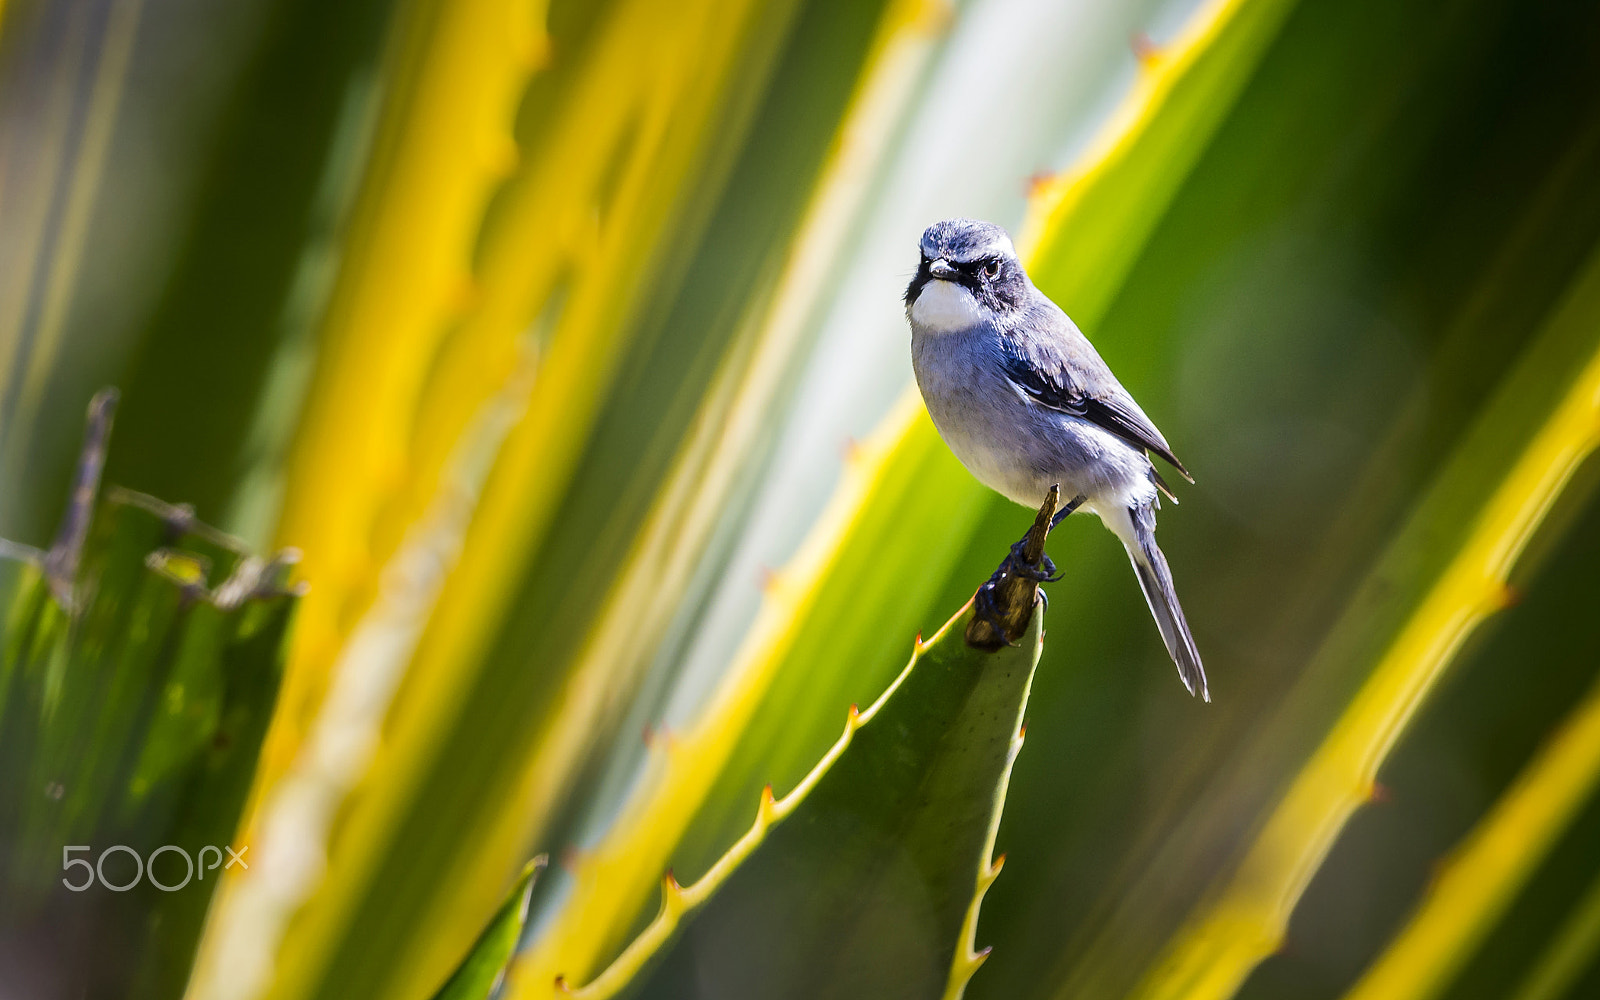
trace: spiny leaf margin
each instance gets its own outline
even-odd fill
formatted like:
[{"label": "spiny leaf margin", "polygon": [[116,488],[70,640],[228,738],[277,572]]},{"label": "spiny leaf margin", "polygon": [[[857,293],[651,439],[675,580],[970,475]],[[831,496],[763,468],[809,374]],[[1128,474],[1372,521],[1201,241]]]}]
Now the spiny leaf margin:
[{"label": "spiny leaf margin", "polygon": [[[1179,929],[1132,995],[1143,1000],[1227,1000],[1257,965],[1281,945],[1292,911],[1353,812],[1370,799],[1378,770],[1417,710],[1478,624],[1511,600],[1507,579],[1525,547],[1580,465],[1600,444],[1600,349],[1593,324],[1600,313],[1600,256],[1594,254],[1541,335],[1506,380],[1417,509],[1412,522],[1374,572],[1364,591],[1396,586],[1387,574],[1416,574],[1416,553],[1407,549],[1435,529],[1435,505],[1460,501],[1456,489],[1466,472],[1503,458],[1507,470],[1490,496],[1480,503],[1465,538],[1428,582],[1366,676],[1363,685],[1280,796],[1235,867]],[[1548,405],[1544,419],[1529,419],[1525,407]],[[1349,637],[1336,629],[1324,650],[1335,649]],[[1549,384],[1576,369],[1563,390]]]},{"label": "spiny leaf margin", "polygon": [[[945,642],[962,642],[974,606],[970,600],[928,640],[917,637],[909,663],[865,711],[851,704],[842,734],[805,777],[781,799],[775,798],[770,784],[763,789],[753,824],[701,878],[687,886],[680,885],[669,870],[662,880],[662,902],[656,917],[599,976],[576,990],[558,976],[555,982],[556,992],[590,1000],[607,1000],[618,995],[672,939],[686,918],[704,906],[766,839],[768,832],[795,812],[850,747],[856,732],[873,721],[914,671],[924,654]],[[988,952],[973,953],[972,940],[978,908],[984,894],[998,875],[1003,863],[992,860],[993,845],[1010,771],[1025,736],[1019,716],[996,791],[974,889],[954,951],[945,997],[957,998]],[[1031,663],[1036,665],[1043,634],[1042,601],[1023,647],[1032,651]]]}]

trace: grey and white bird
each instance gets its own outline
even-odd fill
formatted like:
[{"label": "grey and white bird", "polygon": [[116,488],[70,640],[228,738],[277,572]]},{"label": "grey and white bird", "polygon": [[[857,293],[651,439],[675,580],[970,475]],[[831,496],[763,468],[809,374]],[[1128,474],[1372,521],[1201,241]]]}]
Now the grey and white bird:
[{"label": "grey and white bird", "polygon": [[967,218],[934,223],[921,237],[919,266],[905,293],[915,377],[931,419],[958,459],[981,482],[1019,504],[1036,508],[1054,484],[1070,499],[1056,521],[1080,507],[1093,512],[1124,544],[1167,649],[1190,693],[1209,701],[1203,665],[1176,594],[1170,568],[1154,537],[1158,492],[1173,496],[1148,456],[1153,453],[1194,482],[1165,439],[1070,318],[1032,284],[1003,228]]}]

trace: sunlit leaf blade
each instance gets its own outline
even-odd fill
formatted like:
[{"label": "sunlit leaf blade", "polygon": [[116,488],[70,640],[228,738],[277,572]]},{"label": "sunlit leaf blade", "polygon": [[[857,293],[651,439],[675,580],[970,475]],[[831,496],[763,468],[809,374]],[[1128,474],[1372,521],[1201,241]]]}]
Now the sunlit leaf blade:
[{"label": "sunlit leaf blade", "polygon": [[[380,451],[403,452],[407,479],[396,489],[347,469],[368,496],[351,515],[375,531],[380,545],[442,529],[429,557],[454,568],[450,578],[389,572],[386,577],[427,584],[396,605],[380,587],[364,614],[321,620],[380,641],[389,684],[405,672],[392,707],[378,704],[361,724],[370,733],[385,721],[385,738],[363,794],[343,824],[330,877],[295,926],[279,969],[279,991],[367,989],[379,978],[403,988],[441,973],[465,944],[461,937],[487,913],[524,849],[515,835],[538,817],[520,816],[491,852],[478,850],[476,822],[445,828],[430,818],[464,809],[511,816],[513,804],[492,791],[463,800],[460,773],[476,774],[482,790],[515,781],[529,716],[560,691],[560,657],[539,654],[550,674],[528,670],[529,649],[496,650],[503,632],[522,638],[527,620],[513,610],[573,481],[632,338],[653,332],[655,297],[668,295],[729,165],[789,23],[789,5],[723,3],[682,10],[623,2],[599,11],[556,71],[555,100],[530,102],[522,165],[494,202],[479,232],[473,291],[439,328],[419,329],[427,371],[400,386],[415,413],[392,420],[358,410],[327,418],[318,460],[340,465],[351,447],[346,420],[386,440]],[[347,599],[362,607],[382,563],[363,542],[366,529],[336,529],[317,498],[327,483],[308,474],[300,479],[303,525],[364,575],[334,584],[325,612]],[[289,911],[263,883],[229,935],[259,969]],[[463,450],[471,453],[483,473],[464,497],[448,469]],[[471,429],[483,408],[503,402],[500,437],[473,442]],[[316,656],[307,638],[307,664],[332,654],[340,636],[325,630]],[[373,374],[350,354],[345,377],[372,388]],[[581,512],[598,533],[614,500]],[[343,791],[305,771],[289,780],[308,778],[336,802]],[[342,949],[335,942],[359,925],[364,949]],[[385,555],[391,569],[410,565],[404,544]],[[217,989],[236,990],[243,977],[217,972]],[[323,831],[302,828],[295,848],[322,840]],[[590,527],[564,523],[575,539],[591,538]],[[308,576],[322,593],[308,543]],[[281,833],[294,827],[269,818],[262,824]],[[568,562],[538,579],[571,574]],[[477,685],[487,668],[502,682]],[[317,986],[334,978],[360,987]],[[251,932],[249,911],[266,917]],[[314,666],[308,685],[327,680]]]},{"label": "sunlit leaf blade", "polygon": [[[563,836],[569,792],[608,736],[617,734],[621,714],[672,627],[706,582],[705,556],[723,534],[760,459],[796,364],[806,347],[811,315],[895,130],[895,124],[946,21],[936,3],[904,0],[885,9],[857,3],[813,3],[800,14],[745,154],[659,341],[644,358],[631,358],[617,392],[624,402],[597,435],[590,452],[629,469],[628,481],[654,490],[648,509],[625,498],[646,492],[631,485],[619,499],[613,486],[603,504],[588,499],[608,477],[584,470],[563,502],[561,522],[571,528],[540,554],[540,566],[522,582],[526,605],[543,606],[553,589],[561,591],[559,615],[571,624],[558,635],[506,624],[485,670],[524,673],[530,657],[565,675],[558,693],[543,702],[537,718],[518,720],[517,746],[507,756],[527,759],[511,779],[512,795],[492,805],[494,829],[464,858],[464,874],[449,881],[464,898],[534,837]],[[690,396],[698,406],[683,428],[678,452],[663,469],[657,446],[623,462],[617,455],[650,438],[634,422],[648,418],[653,436],[671,433]],[[772,191],[775,170],[796,171],[813,157],[819,165],[816,186],[804,200]],[[574,560],[610,564],[613,551],[618,561],[612,577],[594,574],[575,584],[569,570]],[[725,346],[711,322],[742,299]],[[844,108],[843,121],[819,131],[821,109]],[[791,236],[770,226],[786,210],[798,216]],[[636,535],[625,549],[610,542],[620,526]],[[640,402],[652,397],[673,397],[666,413]],[[666,389],[686,365],[684,386]],[[714,369],[701,359],[720,347]],[[861,62],[860,79],[845,73]]]},{"label": "sunlit leaf blade", "polygon": [[507,896],[504,903],[484,929],[461,964],[434,996],[434,1000],[489,1000],[502,981],[506,967],[518,943],[527,915],[529,898],[537,875],[545,867],[546,857],[540,856],[529,863]]},{"label": "sunlit leaf blade", "polygon": [[993,654],[973,648],[963,638],[973,614],[969,606],[929,640],[917,644],[910,664],[869,709],[849,712],[844,733],[813,770],[780,800],[764,791],[752,828],[698,880],[684,887],[668,875],[660,914],[597,980],[574,991],[579,997],[612,997],[655,961],[636,988],[639,996],[679,996],[695,976],[695,953],[723,956],[709,984],[701,971],[698,986],[718,995],[916,997],[957,995],[982,959],[969,948],[970,912],[1000,870],[991,853],[1010,766],[1021,745],[1021,720],[1043,636],[1042,613],[1036,609],[1026,638]]},{"label": "sunlit leaf blade", "polygon": [[[1348,1000],[1429,1000],[1445,990],[1593,791],[1600,780],[1600,689],[1598,685],[1579,703],[1543,749],[1448,860],[1415,913],[1347,996]],[[1600,394],[1599,378],[1592,389]]]},{"label": "sunlit leaf blade", "polygon": [[[1322,658],[1378,655],[1361,689],[1274,806],[1236,867],[1218,885],[1216,898],[1195,912],[1135,994],[1150,998],[1226,998],[1281,941],[1291,910],[1352,812],[1369,798],[1376,771],[1413,714],[1477,624],[1505,603],[1505,581],[1523,548],[1578,465],[1600,440],[1600,260],[1594,258],[1522,362],[1507,379],[1417,507],[1417,511],[1353,601],[1350,611],[1323,646]],[[1380,618],[1369,613],[1376,602],[1391,610]],[[1386,629],[1377,643],[1372,630]]]},{"label": "sunlit leaf blade", "polygon": [[[398,521],[403,527],[433,495],[427,488],[418,499],[396,488],[416,476],[437,477],[439,460],[417,470],[406,459],[406,434],[440,340],[469,303],[472,250],[490,194],[515,164],[517,152],[510,133],[517,94],[543,56],[544,39],[536,5],[487,0],[455,4],[420,1],[405,8],[386,55],[387,98],[319,340],[316,371],[289,464],[278,534],[295,539],[306,555],[303,572],[317,584],[297,635],[285,692],[286,707],[270,738],[265,776],[270,779],[284,769],[327,678],[325,672],[349,611],[371,600],[375,573],[399,539],[381,536],[373,552],[374,523],[386,505],[407,504]],[[451,409],[455,430],[474,414],[482,394]]]},{"label": "sunlit leaf blade", "polygon": [[1048,182],[1037,196],[1022,243],[1032,280],[1058,300],[1079,324],[1090,330],[1109,306],[1143,245],[1255,69],[1296,0],[1205,0],[1171,44],[1141,51],[1143,70],[1135,87],[1077,164]]},{"label": "sunlit leaf blade", "polygon": [[[926,602],[955,548],[928,547],[919,554],[926,576],[899,576],[883,573],[891,552],[876,547],[892,527],[914,522],[933,538],[941,528],[957,529],[977,508],[930,502],[966,474],[936,439],[922,438],[937,448],[889,450],[907,422],[928,419],[917,404],[903,407],[881,435],[858,446],[844,484],[807,543],[769,586],[765,608],[697,725],[656,742],[642,784],[601,842],[576,856],[571,896],[556,905],[541,933],[513,969],[515,995],[539,996],[556,975],[586,980],[621,946],[637,916],[650,906],[662,871],[678,860],[680,839],[716,790],[716,830],[731,830],[692,865],[675,865],[685,879],[698,876],[749,823],[751,806],[766,783],[785,794],[809,769],[797,756],[809,749],[812,764],[836,737],[837,713],[826,711],[817,695],[796,696],[808,683],[840,692],[839,703],[868,702],[891,680],[881,661],[892,662],[896,643],[882,635],[892,626],[874,624],[880,610],[899,620],[907,593]],[[816,742],[787,744],[781,766],[763,755],[782,731],[751,720],[778,718]],[[739,781],[723,782],[719,773],[733,763],[739,768]]]}]

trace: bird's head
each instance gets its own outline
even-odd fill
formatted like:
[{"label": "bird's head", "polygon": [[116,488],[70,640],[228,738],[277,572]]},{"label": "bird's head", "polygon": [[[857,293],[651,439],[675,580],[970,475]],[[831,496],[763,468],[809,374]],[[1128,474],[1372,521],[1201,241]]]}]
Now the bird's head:
[{"label": "bird's head", "polygon": [[919,269],[904,293],[908,316],[917,331],[931,333],[956,332],[1020,309],[1025,302],[1030,285],[1007,232],[990,223],[967,219],[950,219],[932,225],[921,235]]}]

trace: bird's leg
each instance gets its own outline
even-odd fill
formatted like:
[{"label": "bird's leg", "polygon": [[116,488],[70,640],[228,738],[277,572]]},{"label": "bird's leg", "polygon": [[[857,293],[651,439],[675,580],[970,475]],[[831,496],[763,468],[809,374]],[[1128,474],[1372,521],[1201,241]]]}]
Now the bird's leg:
[{"label": "bird's leg", "polygon": [[1085,495],[1079,494],[1055,513],[1050,522],[1050,527],[1053,531],[1062,521],[1084,503],[1087,499]]}]

